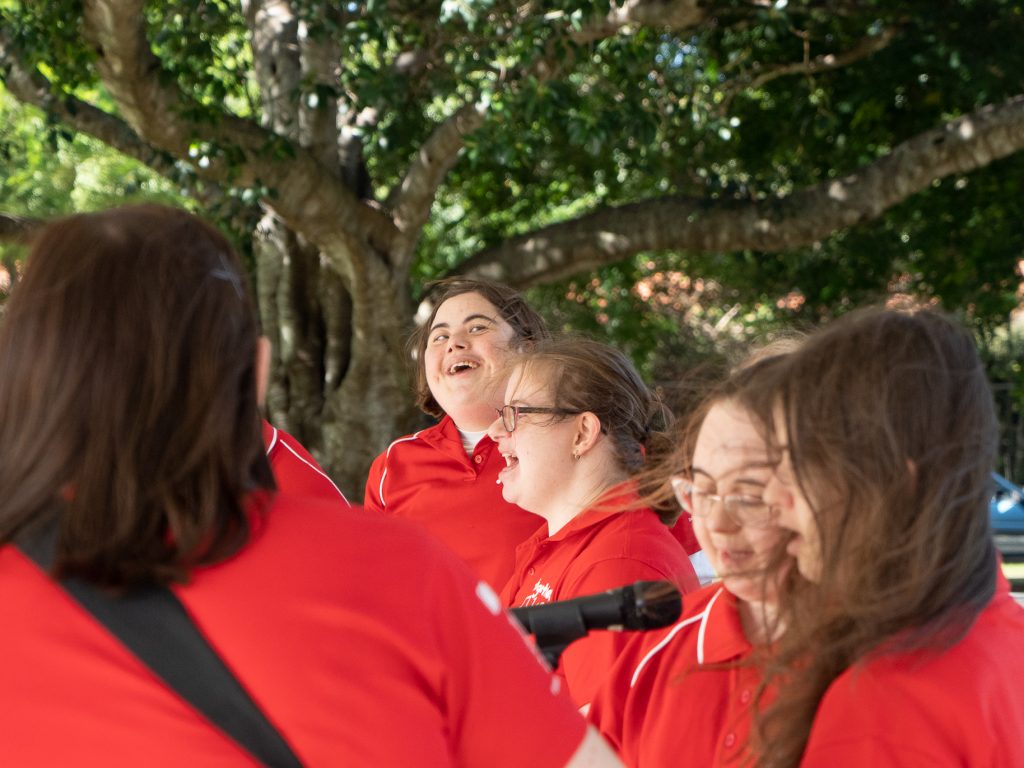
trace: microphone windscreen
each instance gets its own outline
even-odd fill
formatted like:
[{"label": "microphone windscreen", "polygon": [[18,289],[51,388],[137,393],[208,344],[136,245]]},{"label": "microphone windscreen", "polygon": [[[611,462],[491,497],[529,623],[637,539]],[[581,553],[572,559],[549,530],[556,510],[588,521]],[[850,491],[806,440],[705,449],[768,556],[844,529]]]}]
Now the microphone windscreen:
[{"label": "microphone windscreen", "polygon": [[634,630],[642,630],[655,629],[667,626],[678,620],[682,610],[682,599],[679,590],[668,581],[641,581],[632,585],[634,599],[628,609],[624,628]]}]

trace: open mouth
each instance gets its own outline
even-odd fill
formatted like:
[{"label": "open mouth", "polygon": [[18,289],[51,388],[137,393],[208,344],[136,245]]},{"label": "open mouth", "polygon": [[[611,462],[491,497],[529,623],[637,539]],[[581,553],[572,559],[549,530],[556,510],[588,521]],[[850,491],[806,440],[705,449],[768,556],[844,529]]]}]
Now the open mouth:
[{"label": "open mouth", "polygon": [[479,367],[479,364],[473,361],[465,360],[461,360],[454,363],[448,368],[447,373],[450,375],[457,375],[464,372],[474,370]]},{"label": "open mouth", "polygon": [[726,549],[718,552],[722,565],[731,571],[742,571],[746,569],[753,569],[755,562],[754,553],[748,550]]},{"label": "open mouth", "polygon": [[501,453],[502,457],[505,459],[506,465],[498,474],[496,482],[500,485],[504,484],[504,481],[508,473],[515,469],[519,462],[517,457],[513,454],[509,453]]}]

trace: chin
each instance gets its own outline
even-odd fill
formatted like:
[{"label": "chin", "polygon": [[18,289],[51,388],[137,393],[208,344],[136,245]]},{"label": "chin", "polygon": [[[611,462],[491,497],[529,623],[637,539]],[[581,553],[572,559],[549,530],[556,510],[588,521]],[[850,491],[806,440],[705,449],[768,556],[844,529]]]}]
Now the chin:
[{"label": "chin", "polygon": [[736,576],[731,577],[727,575],[722,578],[722,582],[726,589],[735,596],[738,600],[749,603],[758,603],[763,601],[765,597],[765,592],[763,583],[758,579],[753,579],[748,577]]}]

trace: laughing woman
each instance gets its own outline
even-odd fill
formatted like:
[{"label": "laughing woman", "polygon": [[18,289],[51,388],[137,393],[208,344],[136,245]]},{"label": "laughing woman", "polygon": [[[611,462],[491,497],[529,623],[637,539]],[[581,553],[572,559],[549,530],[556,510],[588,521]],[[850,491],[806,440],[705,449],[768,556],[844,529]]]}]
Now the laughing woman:
[{"label": "laughing woman", "polygon": [[779,612],[786,626],[769,679],[779,680],[778,696],[761,721],[762,766],[1024,766],[1024,692],[1024,611],[1012,599],[1000,571],[988,519],[992,469],[998,433],[990,388],[970,334],[951,320],[933,311],[874,310],[849,314],[809,339],[764,385],[777,395],[761,415],[772,420],[782,459],[763,497],[776,508],[798,570],[779,589]]},{"label": "laughing woman", "polygon": [[[661,408],[626,357],[609,346],[586,340],[572,340],[547,345],[526,353],[514,365],[501,411],[489,430],[508,466],[499,474],[504,499],[540,516],[546,525],[517,548],[515,570],[501,595],[506,607],[521,607],[587,595],[641,580],[672,580],[683,592],[697,588],[698,581],[685,551],[656,513],[640,504],[628,479],[643,466],[652,419]],[[621,633],[596,632],[567,648],[558,667],[577,705],[586,706],[629,636]]]},{"label": "laughing woman", "polygon": [[433,312],[413,340],[417,362],[417,404],[425,413],[441,419],[437,425],[397,439],[373,462],[367,481],[364,502],[365,507],[416,522],[453,550],[497,591],[505,583],[512,571],[515,547],[540,527],[541,519],[503,500],[495,479],[504,462],[486,432],[506,384],[501,374],[512,356],[549,335],[543,320],[518,293],[503,285],[480,280],[456,278],[440,283]]}]

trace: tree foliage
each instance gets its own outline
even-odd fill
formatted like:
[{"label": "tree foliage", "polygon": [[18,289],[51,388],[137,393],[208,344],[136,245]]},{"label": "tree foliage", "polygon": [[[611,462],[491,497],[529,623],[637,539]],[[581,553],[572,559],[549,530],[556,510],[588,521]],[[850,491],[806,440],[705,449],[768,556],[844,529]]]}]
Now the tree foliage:
[{"label": "tree foliage", "polygon": [[[0,78],[11,95],[41,110],[44,126],[12,150],[26,173],[42,172],[53,159],[30,147],[50,130],[66,153],[84,134],[147,166],[194,205],[249,241],[265,326],[276,344],[275,373],[269,404],[275,420],[311,445],[355,496],[368,459],[412,422],[403,345],[426,279],[457,272],[490,276],[527,288],[557,323],[591,330],[623,344],[658,378],[675,375],[665,360],[684,361],[743,343],[744,328],[820,319],[854,304],[901,292],[937,298],[989,329],[1016,303],[1024,110],[1017,50],[1024,28],[1020,4],[1011,0],[950,0],[891,3],[880,0],[556,0],[542,4],[492,0],[242,0],[56,0],[46,3],[0,0]],[[40,216],[63,210],[47,179],[24,178],[5,186],[50,202],[38,206],[9,195],[1,202],[13,212]],[[156,182],[126,167],[107,188],[113,198]],[[85,207],[106,203],[98,197],[76,202]]]}]

